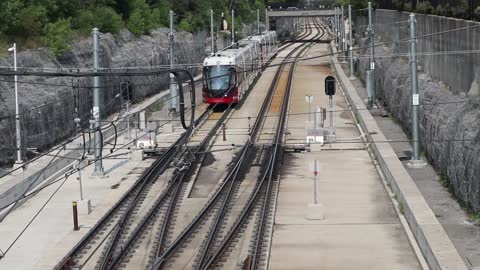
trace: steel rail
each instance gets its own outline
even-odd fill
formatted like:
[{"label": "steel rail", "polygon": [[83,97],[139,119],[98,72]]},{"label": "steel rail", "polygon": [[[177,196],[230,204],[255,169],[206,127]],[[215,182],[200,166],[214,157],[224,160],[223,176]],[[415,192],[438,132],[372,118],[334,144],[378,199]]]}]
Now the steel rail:
[{"label": "steel rail", "polygon": [[[167,231],[167,227],[171,218],[178,197],[187,172],[191,165],[191,162],[188,158],[187,153],[190,150],[186,147],[180,156],[184,157],[181,163],[184,169],[176,170],[174,174],[174,179],[172,179],[167,187],[147,213],[142,220],[136,227],[124,245],[126,248],[121,249],[112,261],[108,265],[108,269],[112,269],[118,266],[118,265],[124,257],[126,253],[141,234],[146,229],[147,225],[151,220],[159,211],[161,207],[167,198],[171,196],[165,215],[165,219],[160,229],[160,234],[157,254],[162,250],[164,245]],[[224,112],[221,117],[205,137],[200,144],[191,155],[196,156],[199,152],[203,152],[206,146],[215,133],[217,133],[222,124],[231,111],[231,105]]]},{"label": "steel rail", "polygon": [[[178,147],[185,142],[189,133],[187,130],[174,144],[170,146],[166,152],[151,165],[133,185],[121,198],[90,230],[72,249],[54,268],[56,270],[64,269],[70,267],[76,267],[81,269],[84,265],[76,266],[75,263],[75,257],[81,254],[81,250],[90,249],[89,244],[96,241],[96,237],[104,228],[109,226],[109,221],[113,219],[124,207],[131,208],[132,203],[146,186],[146,185],[151,179],[160,174],[158,170],[163,171],[170,161]],[[197,124],[208,114],[208,109],[194,122]],[[89,259],[93,254],[88,257]]]},{"label": "steel rail", "polygon": [[[284,125],[288,108],[288,99],[294,72],[294,64],[290,64],[292,66],[289,72],[287,87],[287,91],[285,94],[282,104],[282,112],[280,117],[276,134],[274,141],[274,147],[273,152],[268,162],[267,169],[261,180],[259,181],[254,192],[230,231],[225,240],[215,253],[210,258],[204,266],[198,269],[210,269],[214,264],[217,259],[225,250],[230,242],[253,208],[254,204],[258,200],[265,183],[267,182],[264,204],[262,208],[262,215],[261,222],[266,221],[266,212],[273,183],[273,178],[275,170],[275,166],[278,162],[278,153],[281,149],[281,140],[284,129]],[[308,45],[306,46],[299,46],[288,55],[290,56],[302,47],[301,51],[296,58],[303,54],[309,47]],[[260,237],[257,236],[256,243],[256,249],[255,254],[258,254],[257,250]],[[260,228],[258,235],[262,234],[264,225],[260,224],[259,228]],[[254,263],[250,266],[255,266],[256,258],[254,255]],[[282,65],[283,70],[287,64]],[[275,81],[272,85],[277,83]],[[268,181],[266,180],[268,176]]]},{"label": "steel rail", "polygon": [[[293,63],[290,70],[289,79],[287,83],[287,91],[284,97],[282,108],[282,115],[279,120],[278,128],[275,140],[275,147],[274,152],[271,158],[271,166],[268,174],[267,189],[263,203],[261,216],[255,243],[255,247],[250,267],[250,270],[256,269],[259,264],[260,251],[261,244],[263,239],[263,235],[268,217],[268,209],[271,198],[273,182],[277,166],[279,161],[277,155],[278,151],[281,151],[282,145],[282,139],[286,120],[288,112],[288,106],[295,70],[296,63]],[[315,37],[319,39],[325,35],[325,31],[320,26],[317,22],[314,22],[318,30],[322,30],[322,33]],[[301,57],[314,44],[309,44],[302,49],[298,55]]]},{"label": "steel rail", "polygon": [[[276,170],[275,166],[278,166],[278,162],[277,151],[281,151],[282,143],[282,138],[285,125],[286,117],[288,110],[288,104],[292,86],[296,63],[294,63],[290,69],[289,80],[287,83],[287,87],[288,95],[287,92],[284,98],[284,103],[282,108],[283,112],[279,122],[279,128],[276,135],[275,144],[274,154],[272,156],[272,163],[271,168],[269,172],[267,184],[267,193],[263,202],[261,216],[255,243],[255,249],[253,254],[251,263],[250,270],[256,269],[259,264],[259,259],[261,250],[260,249],[263,238],[263,235],[268,217],[268,209],[272,193],[273,179],[275,177],[274,173]],[[300,57],[305,52],[312,46],[307,45],[299,53]],[[319,38],[323,36],[325,32],[323,31]],[[319,30],[321,28],[316,24]]]},{"label": "steel rail", "polygon": [[[152,269],[158,269],[162,267],[166,261],[181,245],[191,234],[215,204],[226,189],[233,190],[233,183],[239,171],[245,160],[248,151],[250,151],[252,145],[251,140],[246,143],[242,149],[241,154],[235,163],[234,167],[224,179],[223,183],[214,195],[210,199],[205,206],[196,216],[192,221],[182,232],[164,253],[157,257],[151,268]],[[265,114],[274,89],[274,87],[270,87],[267,97],[262,105],[259,115]],[[258,132],[262,118],[263,117],[257,117],[252,129],[251,128],[250,136],[254,138]],[[278,69],[275,75],[277,81],[281,74],[280,68]],[[306,36],[311,35],[311,32]]]}]

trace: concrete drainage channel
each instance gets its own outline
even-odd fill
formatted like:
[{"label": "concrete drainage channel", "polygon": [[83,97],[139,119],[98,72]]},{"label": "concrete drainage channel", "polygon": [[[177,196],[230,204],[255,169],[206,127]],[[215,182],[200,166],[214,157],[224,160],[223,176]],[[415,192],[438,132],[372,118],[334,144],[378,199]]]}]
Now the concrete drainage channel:
[{"label": "concrete drainage channel", "polygon": [[[379,165],[387,181],[390,185],[393,192],[397,197],[398,202],[403,206],[403,214],[430,269],[456,269],[454,270],[468,269],[441,225],[428,205],[412,179],[407,172],[391,147],[388,143],[377,144],[374,142],[385,142],[386,138],[378,126],[376,122],[357,93],[355,88],[348,78],[336,57],[334,55],[332,66],[351,106],[358,119],[360,125],[366,134],[372,150],[378,160]],[[337,52],[333,43],[331,47],[333,52]]]}]

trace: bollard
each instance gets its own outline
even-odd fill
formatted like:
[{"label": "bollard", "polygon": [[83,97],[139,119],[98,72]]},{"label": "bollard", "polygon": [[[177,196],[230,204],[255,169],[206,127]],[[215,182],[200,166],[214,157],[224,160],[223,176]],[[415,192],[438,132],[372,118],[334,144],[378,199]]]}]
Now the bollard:
[{"label": "bollard", "polygon": [[224,122],[222,125],[223,139],[223,141],[226,141],[226,127]]},{"label": "bollard", "polygon": [[73,217],[74,227],[74,231],[78,231],[79,229],[78,220],[78,216],[77,201],[73,201],[72,203],[73,209]]}]

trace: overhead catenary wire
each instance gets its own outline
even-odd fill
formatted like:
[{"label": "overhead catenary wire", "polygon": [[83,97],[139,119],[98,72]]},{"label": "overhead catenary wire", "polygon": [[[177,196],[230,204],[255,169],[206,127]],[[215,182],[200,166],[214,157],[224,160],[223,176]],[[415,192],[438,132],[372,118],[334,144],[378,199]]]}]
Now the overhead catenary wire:
[{"label": "overhead catenary wire", "polygon": [[[64,77],[68,76],[77,77],[104,76],[118,75],[131,76],[144,76],[157,74],[162,73],[169,73],[178,69],[171,70],[165,69],[160,70],[154,70],[138,72],[102,72],[94,73],[90,71],[85,73],[75,72],[77,73],[61,72],[50,73],[40,72],[30,72],[20,71],[16,72],[8,71],[0,71],[0,75],[11,76],[15,75],[32,76],[41,76],[43,75],[55,77]],[[417,39],[428,37],[436,35],[440,35],[452,32],[475,28],[480,27],[480,25],[470,25],[470,26],[443,31],[417,36]],[[352,49],[352,51],[356,51],[370,48],[375,47],[384,46],[390,44],[397,44],[401,42],[406,42],[410,41],[410,37],[406,39],[401,39],[396,41],[386,42],[376,44]],[[344,52],[340,51],[337,52],[308,57],[299,59],[294,61],[303,61],[321,58],[329,56],[333,56]],[[254,68],[254,69],[242,71],[240,72],[250,72],[254,70],[258,70],[261,68]],[[280,66],[282,64],[278,63],[279,64],[272,64],[268,67]],[[218,78],[223,77],[227,75],[217,76]],[[290,62],[286,62],[287,65]]]},{"label": "overhead catenary wire", "polygon": [[[4,254],[6,254],[15,243],[21,236],[28,227],[40,213],[46,205],[53,197],[63,185],[66,181],[68,178],[68,176],[66,174],[62,183],[55,191],[50,197],[47,201],[37,213],[34,217],[27,225],[22,231],[21,233],[14,241],[9,247]],[[84,166],[83,168],[77,169],[79,170],[83,169],[90,165],[90,164],[86,166]],[[64,178],[62,178],[60,179],[60,180],[53,182],[56,183]],[[360,143],[357,141],[353,142],[351,143]],[[389,143],[393,141],[387,141]],[[379,142],[373,142],[376,143],[381,143]],[[101,157],[104,158],[108,158],[106,157]],[[341,143],[345,143],[347,142],[343,142]],[[113,152],[114,151],[110,152],[113,153]],[[431,104],[434,105],[436,104]]]}]

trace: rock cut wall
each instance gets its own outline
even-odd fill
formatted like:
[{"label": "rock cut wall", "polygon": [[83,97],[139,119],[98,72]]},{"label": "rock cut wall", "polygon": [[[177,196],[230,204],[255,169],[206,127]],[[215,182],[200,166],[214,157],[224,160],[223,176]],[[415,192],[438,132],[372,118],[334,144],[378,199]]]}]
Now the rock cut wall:
[{"label": "rock cut wall", "polygon": [[[22,140],[25,147],[45,149],[70,136],[76,130],[76,124],[72,121],[77,114],[75,108],[78,108],[78,113],[85,126],[91,117],[92,99],[92,78],[79,79],[65,78],[31,77],[19,76],[19,98],[21,106],[22,133]],[[148,35],[136,37],[125,29],[117,35],[101,34],[100,39],[100,64],[102,68],[119,69],[130,67],[141,67],[146,70],[150,70],[154,66],[161,66],[168,65],[168,28],[163,28],[153,31]],[[44,48],[19,52],[17,56],[18,67],[42,68],[46,71],[54,71],[58,69],[67,69],[92,68],[93,60],[92,38],[87,38],[73,44],[71,50],[57,59],[48,48]],[[130,83],[132,91],[132,98],[134,102],[168,88],[169,79],[168,74],[141,76],[105,77],[101,79],[101,101],[103,108],[101,112],[104,117],[120,109],[120,100],[119,96],[122,81]],[[0,165],[4,165],[13,161],[15,157],[15,140],[14,89],[13,78],[0,75]],[[202,32],[193,35],[186,32],[178,32],[176,36],[175,60],[180,64],[189,63],[187,67],[191,71],[197,74],[200,69],[198,65],[191,65],[190,63],[202,63],[205,53],[205,43],[206,33]],[[0,67],[13,67],[13,58],[11,57],[0,59]]]},{"label": "rock cut wall", "polygon": [[[479,38],[480,28],[477,23],[442,17],[417,14],[419,65],[420,124],[422,146],[428,154],[429,158],[440,174],[448,177],[452,190],[461,201],[476,212],[480,214],[480,98],[479,93],[480,71],[480,54],[474,52],[480,50]],[[390,43],[408,39],[408,14],[394,11],[377,10],[375,16],[376,43],[385,42],[389,44],[375,48],[376,60],[376,71],[375,78],[376,88],[387,107],[407,128],[411,127],[411,102],[410,69],[408,55],[408,42]],[[370,50],[363,49],[360,53],[359,72],[362,78],[369,63],[368,55]],[[356,21],[356,32],[360,38],[365,30],[366,18],[360,16]],[[367,39],[358,39],[361,46],[366,44]]]}]

